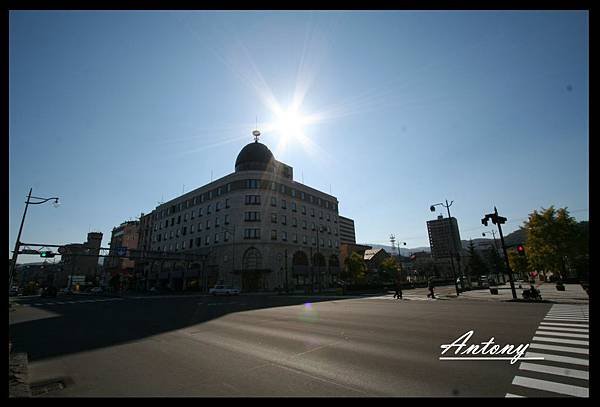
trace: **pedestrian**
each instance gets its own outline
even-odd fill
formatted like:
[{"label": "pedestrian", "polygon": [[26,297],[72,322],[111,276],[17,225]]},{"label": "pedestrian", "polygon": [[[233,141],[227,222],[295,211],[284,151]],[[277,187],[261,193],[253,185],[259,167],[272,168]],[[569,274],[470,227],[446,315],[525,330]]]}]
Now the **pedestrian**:
[{"label": "pedestrian", "polygon": [[395,295],[394,293],[394,298],[398,299],[402,299],[402,292],[400,284],[397,284],[396,286]]},{"label": "pedestrian", "polygon": [[435,299],[434,290],[434,284],[432,279],[429,279],[428,284],[429,294],[426,296],[429,298]]}]

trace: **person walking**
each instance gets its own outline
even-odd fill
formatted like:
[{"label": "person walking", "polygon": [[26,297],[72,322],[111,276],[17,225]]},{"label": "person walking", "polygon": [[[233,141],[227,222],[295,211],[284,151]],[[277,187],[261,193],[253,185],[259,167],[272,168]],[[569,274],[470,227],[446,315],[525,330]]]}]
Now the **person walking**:
[{"label": "person walking", "polygon": [[426,296],[429,298],[435,299],[434,288],[434,284],[432,279],[431,278],[428,280],[428,284],[429,294]]},{"label": "person walking", "polygon": [[398,283],[396,286],[395,295],[394,293],[394,298],[398,299],[402,299],[402,292],[400,284]]}]

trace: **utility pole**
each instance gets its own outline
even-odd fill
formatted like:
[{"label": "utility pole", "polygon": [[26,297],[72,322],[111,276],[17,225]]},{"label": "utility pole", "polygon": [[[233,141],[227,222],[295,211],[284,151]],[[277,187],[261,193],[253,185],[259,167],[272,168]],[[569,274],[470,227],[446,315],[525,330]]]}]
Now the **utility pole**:
[{"label": "utility pole", "polygon": [[498,228],[505,260],[507,266],[513,299],[517,299],[517,297],[511,268],[510,267],[509,260],[501,227],[501,224],[504,224],[506,222],[507,218],[499,216],[498,212],[496,207],[494,207],[494,213],[490,214],[486,214],[481,223],[488,227],[488,222],[491,218],[493,224],[497,224]]}]

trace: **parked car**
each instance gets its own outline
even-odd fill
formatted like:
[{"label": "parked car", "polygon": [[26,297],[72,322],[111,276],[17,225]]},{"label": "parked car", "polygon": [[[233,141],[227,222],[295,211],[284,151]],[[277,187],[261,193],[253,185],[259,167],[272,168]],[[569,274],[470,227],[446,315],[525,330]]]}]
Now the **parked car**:
[{"label": "parked car", "polygon": [[212,288],[209,290],[209,294],[215,295],[238,295],[240,294],[240,290],[231,286],[220,285],[216,285],[216,286]]},{"label": "parked car", "polygon": [[488,276],[481,276],[479,279],[479,284],[480,288],[489,288],[490,284],[489,281]]}]

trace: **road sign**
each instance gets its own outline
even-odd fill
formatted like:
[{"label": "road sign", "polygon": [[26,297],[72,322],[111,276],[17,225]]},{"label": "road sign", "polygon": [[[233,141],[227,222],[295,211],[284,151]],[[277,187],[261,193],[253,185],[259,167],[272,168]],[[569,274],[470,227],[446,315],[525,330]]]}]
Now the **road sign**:
[{"label": "road sign", "polygon": [[41,253],[37,250],[27,249],[25,249],[21,251],[20,250],[19,254],[30,254],[37,255]]}]

